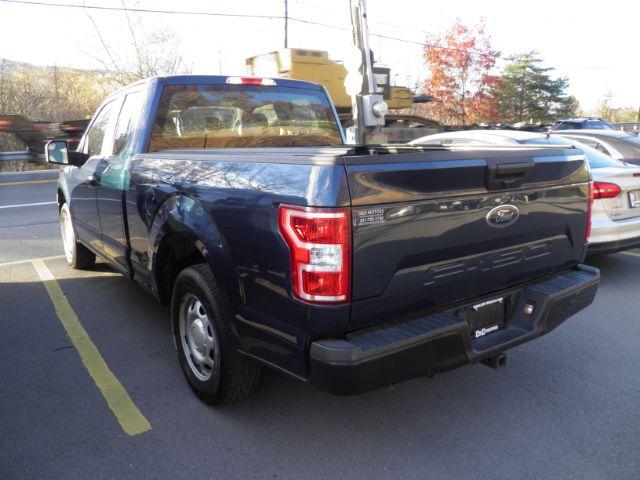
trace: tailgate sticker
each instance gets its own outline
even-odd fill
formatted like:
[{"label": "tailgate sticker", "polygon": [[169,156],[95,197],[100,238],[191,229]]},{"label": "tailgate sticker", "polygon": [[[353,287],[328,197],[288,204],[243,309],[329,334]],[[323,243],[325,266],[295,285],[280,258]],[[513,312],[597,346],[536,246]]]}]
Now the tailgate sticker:
[{"label": "tailgate sticker", "polygon": [[355,211],[354,220],[355,226],[370,225],[376,224],[380,224],[385,222],[384,213],[384,208],[374,208],[372,209],[368,209]]}]

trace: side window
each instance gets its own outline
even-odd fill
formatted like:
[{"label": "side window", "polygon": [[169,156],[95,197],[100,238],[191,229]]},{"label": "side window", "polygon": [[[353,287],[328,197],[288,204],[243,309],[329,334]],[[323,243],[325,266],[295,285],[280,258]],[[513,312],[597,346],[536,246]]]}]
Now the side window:
[{"label": "side window", "polygon": [[113,117],[114,107],[117,102],[111,101],[102,108],[89,130],[87,134],[84,150],[90,157],[102,154],[103,150],[104,142],[107,131]]},{"label": "side window", "polygon": [[607,155],[611,156],[611,152],[601,143],[600,142],[596,142],[596,144],[595,148],[599,151]]},{"label": "side window", "polygon": [[442,146],[443,144],[443,139],[432,139],[430,140],[421,142],[416,145],[423,146]]},{"label": "side window", "polygon": [[580,143],[597,149],[598,145],[598,143],[594,140],[584,137],[574,137],[568,136],[564,138],[566,138],[571,139],[569,140],[575,141]]},{"label": "side window", "polygon": [[142,91],[129,93],[126,97],[122,106],[115,131],[114,136],[113,148],[111,154],[114,156],[118,156],[122,157],[127,155],[131,146],[137,124],[138,116],[142,108],[144,96]]},{"label": "side window", "polygon": [[595,149],[602,153],[607,154],[605,155],[611,156],[610,151],[601,143],[596,140],[591,138],[581,137],[566,136],[565,138],[578,142],[581,144],[586,145]]},{"label": "side window", "polygon": [[477,140],[470,138],[450,138],[445,141],[445,144],[456,145],[471,144],[475,144],[479,145],[483,144],[487,144],[487,142],[481,140]]}]

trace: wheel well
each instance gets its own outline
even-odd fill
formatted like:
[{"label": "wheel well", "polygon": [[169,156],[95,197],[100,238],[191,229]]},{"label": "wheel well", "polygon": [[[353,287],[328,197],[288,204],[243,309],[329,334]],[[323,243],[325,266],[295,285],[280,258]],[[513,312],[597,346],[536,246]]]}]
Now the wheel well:
[{"label": "wheel well", "polygon": [[193,240],[182,234],[174,233],[167,236],[162,242],[158,250],[156,263],[157,273],[157,284],[160,301],[164,304],[170,303],[173,286],[176,278],[181,271],[189,266],[207,262],[201,253],[195,245]]},{"label": "wheel well", "polygon": [[66,201],[62,189],[58,188],[57,191],[56,196],[58,208],[59,210],[63,207],[62,206]]}]

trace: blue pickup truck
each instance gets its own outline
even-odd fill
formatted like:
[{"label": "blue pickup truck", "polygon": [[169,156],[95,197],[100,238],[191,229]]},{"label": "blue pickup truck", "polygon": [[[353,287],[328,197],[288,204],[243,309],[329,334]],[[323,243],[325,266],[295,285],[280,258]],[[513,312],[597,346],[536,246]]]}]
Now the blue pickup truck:
[{"label": "blue pickup truck", "polygon": [[89,268],[98,257],[169,305],[180,365],[194,392],[213,405],[243,400],[258,384],[261,368],[265,365],[331,393],[352,394],[478,362],[500,366],[508,349],[545,334],[592,302],[600,279],[598,270],[582,264],[590,222],[590,184],[583,153],[571,147],[504,147],[348,145],[326,89],[313,83],[279,79],[208,76],[167,76],[142,80],[111,95],[98,109],[75,152],[63,141],[51,141],[44,149],[49,162],[63,164],[56,193],[66,256],[71,268]]}]

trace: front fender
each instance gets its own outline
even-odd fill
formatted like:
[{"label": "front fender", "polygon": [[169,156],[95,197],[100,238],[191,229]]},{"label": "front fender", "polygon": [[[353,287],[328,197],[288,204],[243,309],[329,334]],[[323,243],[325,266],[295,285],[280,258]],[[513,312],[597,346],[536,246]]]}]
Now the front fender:
[{"label": "front fender", "polygon": [[58,191],[62,192],[62,198],[56,196],[56,200],[58,204],[58,207],[60,207],[62,203],[70,203],[71,200],[69,184],[69,173],[67,172],[67,168],[61,168],[59,174],[57,184],[57,193]]},{"label": "front fender", "polygon": [[164,240],[169,235],[178,234],[187,239],[194,245],[209,265],[215,277],[224,288],[235,303],[240,297],[240,284],[228,244],[214,218],[199,200],[184,194],[173,194],[163,202],[154,215],[149,236],[149,260],[155,292],[159,292],[158,253]]}]

